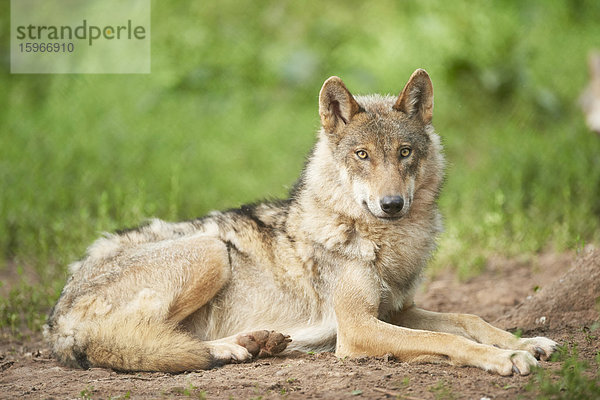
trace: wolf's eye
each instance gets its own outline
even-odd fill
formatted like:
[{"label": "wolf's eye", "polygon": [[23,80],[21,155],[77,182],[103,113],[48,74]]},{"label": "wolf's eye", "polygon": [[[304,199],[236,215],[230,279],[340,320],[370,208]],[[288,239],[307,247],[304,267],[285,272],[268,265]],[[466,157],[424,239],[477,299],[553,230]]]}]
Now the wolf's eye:
[{"label": "wolf's eye", "polygon": [[368,153],[364,150],[359,150],[354,153],[358,156],[357,157],[364,160],[368,158]]},{"label": "wolf's eye", "polygon": [[402,158],[406,158],[406,157],[410,156],[411,152],[412,152],[410,148],[405,147],[400,150],[400,155]]}]

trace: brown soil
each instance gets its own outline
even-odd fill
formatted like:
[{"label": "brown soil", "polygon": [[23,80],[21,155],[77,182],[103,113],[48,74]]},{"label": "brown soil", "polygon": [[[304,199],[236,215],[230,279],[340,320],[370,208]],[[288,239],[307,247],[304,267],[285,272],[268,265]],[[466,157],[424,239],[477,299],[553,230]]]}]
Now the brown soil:
[{"label": "brown soil", "polygon": [[[62,367],[50,358],[49,350],[37,333],[28,341],[4,340],[0,344],[0,398],[53,399],[79,398],[111,399],[182,398],[234,399],[264,398],[393,398],[416,399],[464,398],[472,399],[528,398],[536,398],[536,392],[524,390],[530,377],[500,377],[475,368],[462,368],[439,365],[413,365],[397,361],[390,357],[350,359],[337,359],[332,353],[310,354],[297,353],[291,356],[266,358],[253,363],[230,365],[207,371],[180,374],[148,373],[125,374],[103,369],[77,370]],[[589,247],[578,256],[571,254],[547,254],[519,259],[491,258],[484,273],[466,282],[458,282],[449,271],[425,283],[417,299],[419,306],[438,311],[457,311],[475,313],[503,328],[523,330],[523,336],[547,336],[565,345],[577,344],[579,355],[597,369],[594,359],[600,344],[600,330],[590,331],[589,327],[599,326],[598,303],[600,299],[600,251]],[[559,362],[541,362],[544,368],[559,369]]]}]

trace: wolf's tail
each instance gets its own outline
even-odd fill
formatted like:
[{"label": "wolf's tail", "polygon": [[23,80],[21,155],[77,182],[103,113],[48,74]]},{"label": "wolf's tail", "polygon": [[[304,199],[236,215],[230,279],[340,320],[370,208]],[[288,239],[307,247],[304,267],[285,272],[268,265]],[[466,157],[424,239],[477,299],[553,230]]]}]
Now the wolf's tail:
[{"label": "wolf's tail", "polygon": [[207,344],[163,322],[151,321],[118,320],[113,318],[105,320],[101,323],[85,323],[85,329],[65,329],[68,321],[55,321],[59,323],[53,327],[45,326],[46,339],[52,344],[55,357],[62,363],[72,367],[88,368],[93,367],[103,367],[123,371],[161,371],[173,373],[211,368],[214,364],[214,359]]}]

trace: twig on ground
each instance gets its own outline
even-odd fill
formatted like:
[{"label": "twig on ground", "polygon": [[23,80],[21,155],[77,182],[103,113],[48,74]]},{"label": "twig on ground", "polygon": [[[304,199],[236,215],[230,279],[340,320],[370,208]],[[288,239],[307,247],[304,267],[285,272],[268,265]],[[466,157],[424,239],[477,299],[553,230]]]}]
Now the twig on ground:
[{"label": "twig on ground", "polygon": [[386,389],[377,387],[374,387],[373,390],[394,397],[400,397],[409,400],[420,400],[420,398],[409,396],[399,392]]}]

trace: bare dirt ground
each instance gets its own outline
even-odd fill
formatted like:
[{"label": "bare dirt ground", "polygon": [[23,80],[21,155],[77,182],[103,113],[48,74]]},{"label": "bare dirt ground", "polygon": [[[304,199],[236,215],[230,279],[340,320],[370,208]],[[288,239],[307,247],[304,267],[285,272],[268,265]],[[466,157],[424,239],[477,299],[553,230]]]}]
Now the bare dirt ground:
[{"label": "bare dirt ground", "polygon": [[[125,374],[103,369],[77,370],[62,367],[54,361],[38,333],[25,342],[4,338],[0,343],[0,398],[51,399],[122,399],[205,398],[209,399],[336,398],[472,399],[536,398],[536,391],[525,390],[529,377],[500,377],[475,368],[463,368],[440,365],[413,365],[397,361],[390,357],[350,359],[338,359],[332,353],[309,354],[299,353],[283,358],[268,358],[245,364],[230,365],[212,370],[180,374],[148,373]],[[484,273],[466,282],[458,282],[452,273],[445,273],[425,283],[418,297],[418,305],[435,311],[458,311],[478,314],[502,328],[523,330],[523,336],[548,336],[563,345],[577,345],[580,358],[589,361],[595,371],[598,367],[594,360],[600,346],[600,329],[595,331],[588,329],[599,320],[598,307],[600,300],[600,250],[588,248],[579,254],[546,254],[518,259],[491,258]],[[560,369],[559,362],[540,362],[545,369]]]}]

